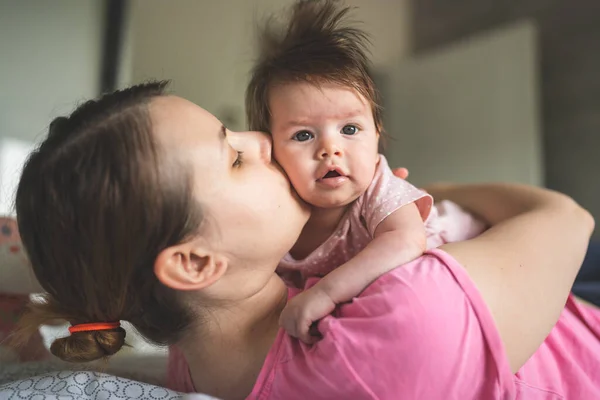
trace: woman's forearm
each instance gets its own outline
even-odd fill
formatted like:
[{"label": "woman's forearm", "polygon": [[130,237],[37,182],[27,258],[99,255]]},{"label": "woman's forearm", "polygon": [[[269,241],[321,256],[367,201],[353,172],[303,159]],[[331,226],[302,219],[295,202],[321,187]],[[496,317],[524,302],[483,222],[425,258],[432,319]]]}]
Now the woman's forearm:
[{"label": "woman's forearm", "polygon": [[567,196],[545,189],[513,184],[486,184],[482,185],[435,185],[427,189],[439,199],[451,200],[479,216],[490,224],[491,228],[475,239],[441,246],[463,265],[478,288],[493,316],[507,353],[513,372],[517,371],[539,346],[557,321],[584,256],[588,241],[595,223],[589,213]]},{"label": "woman's forearm", "polygon": [[571,211],[575,214],[580,214],[582,227],[587,227],[587,232],[593,230],[594,222],[589,213],[578,205],[569,197],[558,192],[526,185],[514,184],[493,183],[489,184],[435,184],[425,188],[437,201],[451,200],[491,225],[495,225],[512,217],[531,211],[543,209],[557,209],[567,213]]}]

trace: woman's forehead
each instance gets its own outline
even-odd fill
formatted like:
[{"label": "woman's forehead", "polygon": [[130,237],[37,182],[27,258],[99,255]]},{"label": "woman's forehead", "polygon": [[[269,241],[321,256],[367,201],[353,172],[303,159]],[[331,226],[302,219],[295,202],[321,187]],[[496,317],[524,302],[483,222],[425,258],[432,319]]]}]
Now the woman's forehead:
[{"label": "woman's forehead", "polygon": [[180,143],[188,143],[202,139],[214,138],[220,131],[222,125],[219,120],[207,111],[195,104],[185,99],[175,96],[164,96],[153,99],[150,105],[150,113],[153,126],[153,130],[160,140],[164,142],[171,142],[176,141]]}]

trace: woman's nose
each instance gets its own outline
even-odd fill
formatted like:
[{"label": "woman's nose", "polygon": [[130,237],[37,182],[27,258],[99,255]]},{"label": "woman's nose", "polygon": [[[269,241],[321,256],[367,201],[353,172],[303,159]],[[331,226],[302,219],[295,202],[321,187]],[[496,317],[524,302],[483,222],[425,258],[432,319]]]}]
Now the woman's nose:
[{"label": "woman's nose", "polygon": [[259,143],[259,153],[262,160],[266,163],[272,163],[272,140],[271,136],[263,132],[252,132],[257,136],[257,140]]},{"label": "woman's nose", "polygon": [[244,152],[245,159],[248,160],[249,157],[256,158],[256,160],[266,163],[272,163],[272,139],[268,134],[256,131],[249,131],[247,132],[238,132],[234,133],[234,143],[232,144],[236,150]]}]

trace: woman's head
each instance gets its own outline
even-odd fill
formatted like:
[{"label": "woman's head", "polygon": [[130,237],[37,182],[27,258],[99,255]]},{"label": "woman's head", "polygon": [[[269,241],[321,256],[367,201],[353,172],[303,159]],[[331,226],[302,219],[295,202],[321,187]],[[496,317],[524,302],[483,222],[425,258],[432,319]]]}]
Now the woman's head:
[{"label": "woman's head", "polygon": [[[228,292],[228,299],[245,296],[259,289],[266,280],[272,276],[273,268],[296,241],[308,217],[306,207],[300,203],[280,167],[272,161],[270,136],[259,132],[233,132],[226,129],[221,122],[208,112],[189,101],[171,96],[155,100],[150,106],[154,131],[162,147],[169,153],[176,154],[191,165],[197,197],[201,203],[205,216],[202,233],[195,243],[195,256],[218,265],[232,264],[238,267],[213,285],[221,290],[220,296]],[[180,282],[175,279],[168,285],[185,290],[196,288],[189,277],[179,276]],[[173,271],[160,270],[156,273],[164,280],[174,278]],[[169,252],[163,252],[158,260],[168,260]],[[248,281],[246,275],[247,271],[253,271],[253,279]],[[257,265],[266,267],[262,274],[257,269]],[[181,280],[188,280],[184,286]],[[165,271],[172,275],[162,275]],[[178,262],[176,257],[171,262]]]},{"label": "woman's head", "polygon": [[[123,90],[83,104],[67,118],[61,117],[52,122],[49,134],[25,165],[17,193],[16,204],[20,232],[36,276],[48,294],[45,302],[34,307],[23,323],[32,328],[50,319],[66,319],[72,324],[125,320],[131,321],[143,335],[154,342],[165,344],[177,341],[202,314],[197,297],[205,302],[242,296],[256,290],[269,271],[254,271],[256,278],[245,271],[281,257],[296,239],[307,217],[304,209],[291,195],[289,185],[279,170],[270,163],[270,142],[256,133],[223,135],[222,125],[210,114],[185,100],[164,94],[165,83],[150,83]],[[124,330],[119,328],[108,331],[80,332],[56,341],[51,348],[54,354],[69,361],[86,361],[112,354],[124,343]],[[235,162],[239,151],[247,158],[247,165]],[[281,222],[286,216],[290,219],[286,225]]]}]

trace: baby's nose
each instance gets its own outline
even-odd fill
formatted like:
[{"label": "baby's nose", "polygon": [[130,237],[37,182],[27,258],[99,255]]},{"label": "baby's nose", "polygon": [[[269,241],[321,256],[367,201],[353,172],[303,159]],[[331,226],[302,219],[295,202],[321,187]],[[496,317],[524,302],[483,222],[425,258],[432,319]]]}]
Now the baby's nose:
[{"label": "baby's nose", "polygon": [[339,146],[337,142],[333,140],[324,140],[321,147],[318,152],[319,158],[323,159],[328,158],[335,156],[339,157],[342,156],[342,151],[341,146]]}]

